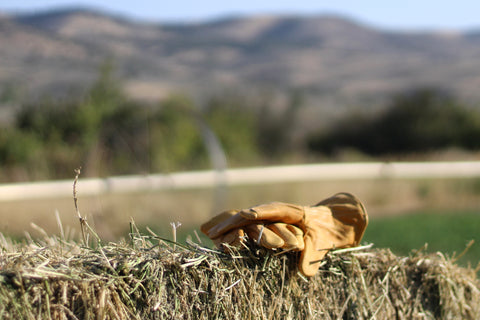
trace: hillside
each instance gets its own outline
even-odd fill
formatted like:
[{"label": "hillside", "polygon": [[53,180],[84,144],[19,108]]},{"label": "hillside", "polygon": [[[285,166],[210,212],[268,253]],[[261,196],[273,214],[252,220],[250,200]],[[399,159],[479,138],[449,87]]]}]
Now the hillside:
[{"label": "hillside", "polygon": [[422,85],[438,86],[450,89],[464,99],[471,100],[480,99],[480,33],[462,33],[430,32],[407,33],[378,30],[343,17],[327,16],[268,16],[234,17],[194,24],[161,24],[145,23],[82,9],[52,11],[28,15],[4,16],[0,21],[0,85],[19,85],[30,95],[47,92],[57,95],[69,94],[73,90],[80,90],[95,78],[100,63],[109,57],[114,59],[118,72],[130,94],[139,99],[158,99],[172,90],[190,92],[195,95],[205,95],[231,88],[250,90],[301,88],[308,93],[310,104],[317,105],[322,101],[342,101],[346,104],[357,104],[396,90]]}]

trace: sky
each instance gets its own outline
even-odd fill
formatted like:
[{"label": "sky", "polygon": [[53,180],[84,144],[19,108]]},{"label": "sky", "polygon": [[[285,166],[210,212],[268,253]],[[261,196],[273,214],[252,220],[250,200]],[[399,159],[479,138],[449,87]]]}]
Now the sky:
[{"label": "sky", "polygon": [[308,0],[285,1],[281,0],[244,0],[240,1],[208,0],[197,1],[191,0],[177,0],[173,1],[161,0],[154,1],[138,0],[86,0],[80,1],[58,0],[0,0],[0,10],[9,13],[30,12],[41,11],[58,7],[84,7],[98,9],[133,19],[157,22],[195,22],[235,15],[290,14],[336,14],[352,18],[369,25],[386,29],[407,30],[429,30],[434,29],[460,31],[475,29],[480,29],[480,1],[474,0],[440,1],[436,0],[405,0],[401,1],[371,0],[338,0],[330,1]]}]

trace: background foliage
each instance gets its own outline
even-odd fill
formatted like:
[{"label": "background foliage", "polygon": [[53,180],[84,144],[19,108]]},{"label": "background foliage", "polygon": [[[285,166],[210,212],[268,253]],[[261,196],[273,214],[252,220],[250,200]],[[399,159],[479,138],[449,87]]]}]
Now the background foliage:
[{"label": "background foliage", "polygon": [[399,154],[430,151],[451,147],[459,147],[475,151],[480,145],[480,118],[477,110],[464,106],[452,96],[438,89],[426,88],[421,88],[393,96],[389,105],[383,113],[370,116],[362,114],[355,114],[348,117],[335,124],[329,129],[311,136],[308,142],[309,150],[316,152],[331,153],[341,148],[352,147],[371,155]]},{"label": "background foliage", "polygon": [[176,94],[154,104],[142,103],[128,99],[112,74],[112,64],[108,62],[102,66],[97,80],[84,97],[68,100],[44,98],[24,105],[16,115],[13,125],[2,128],[0,132],[0,163],[4,169],[0,179],[7,181],[70,178],[74,168],[82,166],[85,176],[100,176],[154,172],[169,172],[179,170],[205,169],[210,167],[210,159],[202,136],[201,125],[206,124],[217,136],[227,156],[229,166],[244,166],[286,162],[290,159],[317,160],[330,157],[340,150],[348,148],[376,157],[415,153],[454,147],[477,151],[480,145],[480,117],[477,110],[460,103],[455,97],[437,89],[423,88],[394,95],[383,113],[372,114],[355,112],[330,125],[310,130],[301,128],[299,117],[303,104],[303,96],[301,90],[292,90],[280,109],[271,98],[256,100],[234,93],[226,93],[212,97],[200,105],[195,105],[186,95]]}]

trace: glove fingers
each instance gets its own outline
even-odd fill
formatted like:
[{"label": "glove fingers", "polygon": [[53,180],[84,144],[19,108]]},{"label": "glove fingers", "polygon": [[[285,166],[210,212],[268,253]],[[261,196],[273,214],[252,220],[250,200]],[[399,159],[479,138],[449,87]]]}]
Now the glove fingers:
[{"label": "glove fingers", "polygon": [[247,226],[246,225],[245,230],[250,239],[258,242],[258,244],[266,248],[271,249],[278,248],[282,248],[285,244],[284,240],[267,227],[263,225],[257,224],[251,224]]},{"label": "glove fingers", "polygon": [[274,223],[267,226],[267,228],[274,232],[277,235],[282,238],[285,244],[282,247],[283,249],[300,251],[304,249],[303,231],[299,228],[295,226],[289,224],[281,223]]},{"label": "glove fingers", "polygon": [[303,207],[291,204],[278,202],[274,202],[272,203],[266,204],[243,210],[238,213],[245,218],[251,220],[259,220],[276,222],[280,222],[292,224],[298,223],[302,221],[304,214]]},{"label": "glove fingers", "polygon": [[304,234],[303,230],[293,225],[287,225],[287,228],[293,233],[297,240],[297,248],[296,250],[300,251],[304,250],[305,245],[304,240]]},{"label": "glove fingers", "polygon": [[203,233],[208,235],[208,231],[213,227],[219,223],[225,220],[226,220],[234,215],[239,211],[237,210],[229,210],[224,212],[223,212],[213,217],[208,221],[204,223],[200,226],[200,229]]},{"label": "glove fingers", "polygon": [[244,230],[240,229],[234,229],[212,240],[217,248],[221,248],[226,244],[235,247],[239,247],[241,244],[243,240],[245,235]]},{"label": "glove fingers", "polygon": [[212,239],[219,237],[221,235],[234,229],[240,228],[253,222],[244,218],[238,213],[234,213],[232,216],[232,212],[228,211],[223,213],[222,212],[219,216],[212,218],[216,221],[208,222],[206,227],[201,229],[204,233]]}]

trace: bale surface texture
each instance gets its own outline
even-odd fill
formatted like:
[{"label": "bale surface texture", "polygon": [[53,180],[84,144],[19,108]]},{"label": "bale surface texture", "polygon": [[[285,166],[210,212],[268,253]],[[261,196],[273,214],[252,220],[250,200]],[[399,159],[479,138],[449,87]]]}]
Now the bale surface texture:
[{"label": "bale surface texture", "polygon": [[225,254],[192,243],[183,247],[152,237],[136,235],[129,242],[100,245],[93,249],[81,246],[75,243],[52,238],[26,244],[17,244],[5,239],[0,246],[0,319],[273,319],[480,319],[480,286],[474,270],[457,266],[441,254],[426,254],[421,251],[408,257],[396,256],[386,249],[365,249],[353,251],[334,251],[328,254],[316,276],[306,279],[297,272],[298,254],[292,253],[280,254],[253,246],[244,250]]}]

